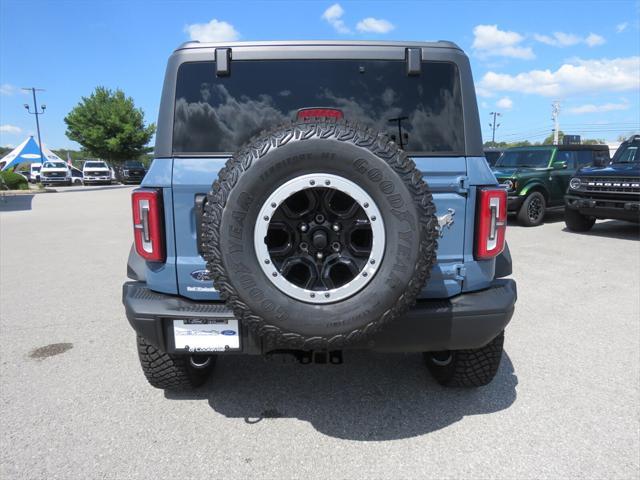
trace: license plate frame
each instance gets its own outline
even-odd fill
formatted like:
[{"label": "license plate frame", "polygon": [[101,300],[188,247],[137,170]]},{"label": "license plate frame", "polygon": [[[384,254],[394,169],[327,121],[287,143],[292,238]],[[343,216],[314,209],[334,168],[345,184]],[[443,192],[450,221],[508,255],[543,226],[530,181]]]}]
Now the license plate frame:
[{"label": "license plate frame", "polygon": [[169,325],[167,337],[174,351],[195,354],[217,354],[227,352],[237,352],[242,350],[240,325],[238,319],[215,319],[197,318],[195,319],[172,319]]}]

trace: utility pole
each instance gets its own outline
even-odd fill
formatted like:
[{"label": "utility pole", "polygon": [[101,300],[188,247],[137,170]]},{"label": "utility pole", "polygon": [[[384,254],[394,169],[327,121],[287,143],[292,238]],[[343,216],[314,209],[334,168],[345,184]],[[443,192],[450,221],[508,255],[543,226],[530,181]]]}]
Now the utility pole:
[{"label": "utility pole", "polygon": [[552,119],[554,122],[554,145],[558,145],[559,141],[559,124],[560,104],[559,100],[552,103]]},{"label": "utility pole", "polygon": [[43,152],[40,132],[39,121],[39,115],[44,114],[46,109],[46,105],[42,104],[40,112],[38,108],[36,95],[36,91],[44,91],[46,90],[33,87],[29,87],[27,88],[22,88],[22,90],[31,91],[32,93],[34,105],[34,111],[32,112],[29,104],[24,104],[25,109],[31,114],[35,115],[36,121],[38,141],[38,144],[40,152],[41,163],[44,163],[44,156]]},{"label": "utility pole", "polygon": [[495,144],[495,134],[496,128],[497,128],[502,124],[496,124],[496,118],[502,116],[502,114],[498,112],[489,112],[491,113],[489,114],[493,116],[493,122],[489,124],[493,131],[492,132],[492,143]]}]

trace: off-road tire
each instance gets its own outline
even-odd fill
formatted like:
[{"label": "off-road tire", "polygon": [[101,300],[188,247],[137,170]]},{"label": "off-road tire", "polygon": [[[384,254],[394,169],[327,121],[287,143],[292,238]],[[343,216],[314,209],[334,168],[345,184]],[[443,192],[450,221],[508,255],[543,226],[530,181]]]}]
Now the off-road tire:
[{"label": "off-road tire", "polygon": [[[517,218],[520,225],[527,227],[533,227],[538,226],[543,223],[546,211],[546,200],[542,192],[534,191],[527,196],[523,202],[517,215]],[[538,217],[532,218],[529,211],[530,207],[533,202],[540,202],[542,210]]]},{"label": "off-road tire", "polygon": [[578,232],[585,232],[590,230],[593,226],[595,224],[596,218],[592,216],[587,216],[583,215],[577,210],[570,208],[565,207],[565,224],[567,228],[571,231]]},{"label": "off-road tire", "polygon": [[148,382],[155,388],[177,391],[190,390],[202,385],[208,378],[215,362],[216,356],[211,357],[211,362],[206,368],[198,369],[191,366],[189,361],[189,357],[185,355],[172,355],[161,351],[154,346],[146,342],[143,337],[137,335],[137,341],[138,355],[143,372]]},{"label": "off-road tire", "polygon": [[[383,324],[391,322],[411,307],[428,278],[436,258],[437,240],[437,221],[431,193],[414,163],[388,136],[350,122],[312,122],[283,125],[252,139],[231,158],[220,172],[208,196],[202,226],[203,236],[202,249],[217,290],[243,324],[261,338],[266,347],[301,349],[340,349],[345,345],[359,342],[369,337]],[[342,163],[328,161],[331,166],[317,162],[316,151],[357,149],[363,157],[375,156],[377,164],[393,182],[402,186],[403,206],[412,216],[411,262],[402,276],[402,283],[385,288],[371,288],[381,282],[382,269],[394,264],[383,260],[377,274],[364,289],[369,304],[362,300],[361,292],[343,301],[327,305],[313,305],[312,309],[301,301],[292,299],[276,289],[260,269],[253,247],[253,240],[243,240],[245,255],[232,257],[225,245],[230,245],[231,213],[240,204],[238,197],[245,191],[255,195],[254,204],[262,205],[269,194],[263,192],[276,187],[291,178],[325,169],[330,173],[354,176],[353,181],[366,190],[366,179],[345,172],[358,157],[342,158]],[[241,284],[238,264],[245,261],[252,270],[250,282],[257,282],[264,300],[262,304],[248,293],[249,288]],[[301,151],[311,152],[309,157],[288,165],[284,158]],[[244,219],[245,225],[255,225],[257,207]],[[260,306],[267,301],[274,301],[278,310],[270,312]],[[308,313],[323,316],[324,320],[314,324]],[[273,174],[270,169],[275,164],[282,169]],[[261,175],[268,179],[258,184],[255,180]],[[396,242],[399,231],[390,230]],[[392,207],[382,204],[385,213]],[[401,221],[390,217],[389,224]],[[374,291],[380,299],[371,299]],[[337,319],[332,326],[327,319]],[[391,228],[385,218],[385,228]],[[391,295],[395,296],[392,302],[388,301]],[[276,313],[286,318],[276,318]],[[265,158],[272,151],[275,155]]]},{"label": "off-road tire", "polygon": [[[502,357],[504,338],[504,331],[485,346],[477,349],[456,350],[448,352],[429,352],[425,354],[425,359],[428,369],[439,384],[449,387],[478,387],[486,385],[492,381],[496,374]],[[444,363],[442,359],[448,355],[448,359]]]}]

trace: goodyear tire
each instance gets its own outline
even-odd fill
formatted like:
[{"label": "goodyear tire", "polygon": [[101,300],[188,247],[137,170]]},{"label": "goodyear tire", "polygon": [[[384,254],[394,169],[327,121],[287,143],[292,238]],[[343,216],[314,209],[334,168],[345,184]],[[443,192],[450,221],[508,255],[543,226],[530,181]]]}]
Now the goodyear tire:
[{"label": "goodyear tire", "polygon": [[478,387],[486,385],[491,382],[497,373],[503,352],[504,332],[502,332],[486,346],[476,349],[469,349],[444,352],[430,352],[425,354],[425,360],[428,368],[437,382],[444,386],[451,387]]},{"label": "goodyear tire", "polygon": [[203,252],[216,287],[242,323],[260,336],[268,347],[311,349],[338,348],[369,336],[384,323],[392,321],[410,307],[426,281],[436,257],[437,222],[431,194],[415,164],[389,138],[374,131],[344,122],[333,123],[309,122],[283,126],[253,139],[228,161],[208,195],[203,222]]},{"label": "goodyear tire", "polygon": [[164,352],[152,345],[146,342],[144,338],[137,334],[137,344],[139,360],[144,374],[149,384],[156,388],[175,391],[186,391],[200,386],[206,382],[212,370],[216,357],[212,355],[206,367],[197,369],[190,365],[189,357],[184,355],[172,355]]}]

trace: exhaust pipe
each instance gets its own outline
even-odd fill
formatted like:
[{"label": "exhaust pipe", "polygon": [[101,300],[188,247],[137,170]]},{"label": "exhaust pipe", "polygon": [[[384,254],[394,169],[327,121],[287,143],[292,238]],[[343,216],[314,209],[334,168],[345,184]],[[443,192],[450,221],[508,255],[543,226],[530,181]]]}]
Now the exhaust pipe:
[{"label": "exhaust pipe", "polygon": [[198,369],[203,369],[209,366],[212,360],[211,356],[191,356],[190,359],[190,364],[193,368]]}]

